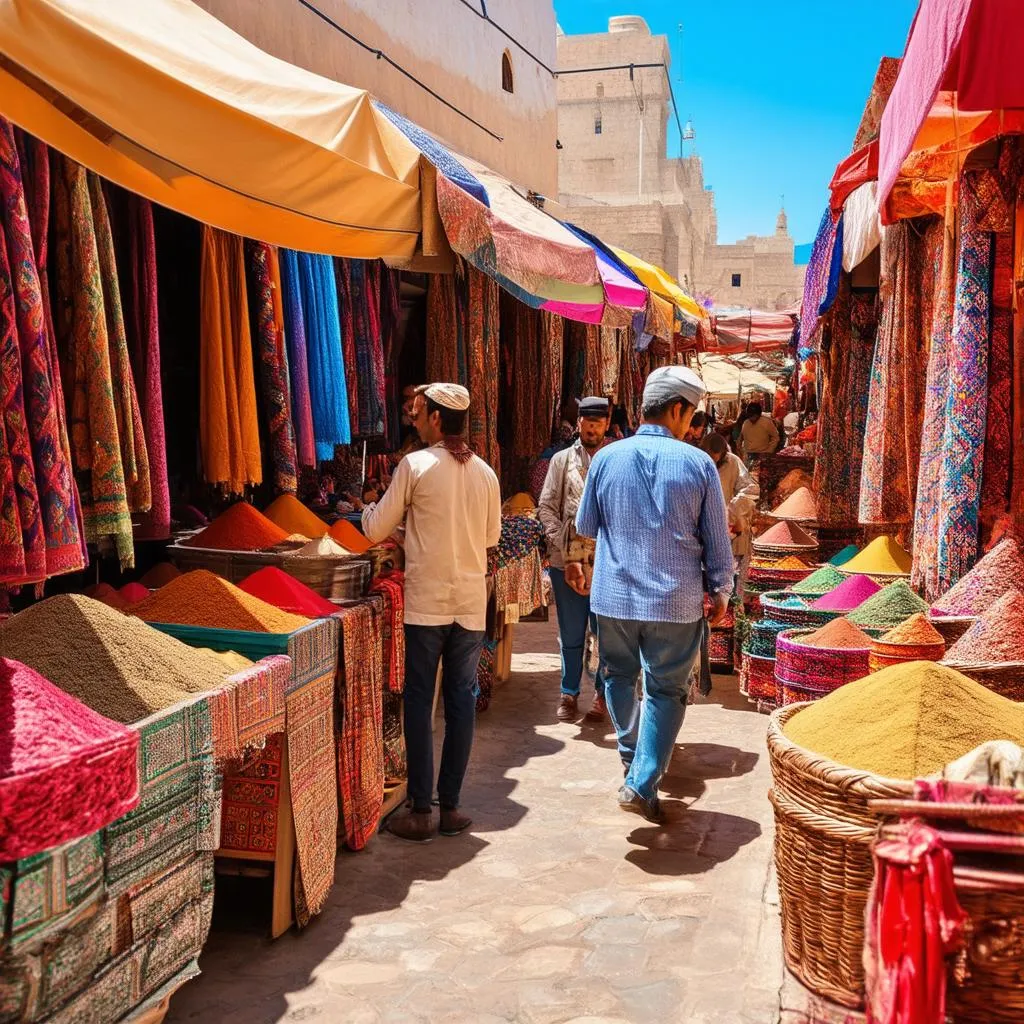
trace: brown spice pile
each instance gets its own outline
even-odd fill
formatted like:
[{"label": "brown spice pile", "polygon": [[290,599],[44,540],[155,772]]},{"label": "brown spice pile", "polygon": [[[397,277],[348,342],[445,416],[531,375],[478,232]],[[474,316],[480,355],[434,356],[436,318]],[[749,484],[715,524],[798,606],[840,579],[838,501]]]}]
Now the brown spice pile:
[{"label": "brown spice pile", "polygon": [[871,638],[864,632],[843,616],[832,621],[810,634],[798,639],[798,642],[804,645],[826,649],[869,649],[871,645]]},{"label": "brown spice pile", "polygon": [[196,694],[221,687],[227,673],[222,663],[104,604],[81,595],[59,595],[33,606],[7,620],[0,628],[0,656],[16,659],[30,666],[94,710],[120,723],[133,723]]},{"label": "brown spice pile", "polygon": [[804,520],[811,521],[816,519],[817,514],[815,497],[810,489],[806,487],[800,487],[783,502],[773,510],[772,515],[780,519],[791,520]]},{"label": "brown spice pile", "polygon": [[944,645],[944,637],[935,628],[928,619],[926,614],[919,612],[887,632],[880,638],[879,642],[884,644],[921,646]]}]

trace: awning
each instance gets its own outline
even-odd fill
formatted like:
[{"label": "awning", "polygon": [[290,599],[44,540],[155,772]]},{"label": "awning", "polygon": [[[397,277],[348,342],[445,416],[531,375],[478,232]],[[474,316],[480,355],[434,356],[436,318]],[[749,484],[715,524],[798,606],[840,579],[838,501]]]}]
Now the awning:
[{"label": "awning", "polygon": [[653,292],[670,302],[683,314],[697,320],[708,319],[707,311],[688,295],[666,271],[622,249],[611,247],[613,252],[636,276],[639,280]]},{"label": "awning", "polygon": [[367,93],[335,82],[269,56],[188,0],[0,0],[0,113],[60,151],[107,178],[158,203],[225,230],[295,249],[353,257],[412,256],[421,227],[418,149],[374,108]]},{"label": "awning", "polygon": [[909,37],[900,72],[882,120],[879,163],[880,199],[884,206],[908,156],[918,143],[918,137],[941,90],[956,93],[956,106],[963,112],[982,112],[1024,108],[1024,76],[1020,72],[1021,41],[1024,36],[1024,5],[1018,0],[921,0]]},{"label": "awning", "polygon": [[795,314],[735,308],[713,310],[712,314],[717,342],[713,351],[718,354],[732,354],[787,349],[792,341],[796,320]]},{"label": "awning", "polygon": [[708,401],[720,401],[735,400],[742,395],[754,391],[759,391],[774,395],[777,388],[776,382],[759,371],[738,366],[722,355],[705,354],[698,356],[697,369],[705,384]]}]

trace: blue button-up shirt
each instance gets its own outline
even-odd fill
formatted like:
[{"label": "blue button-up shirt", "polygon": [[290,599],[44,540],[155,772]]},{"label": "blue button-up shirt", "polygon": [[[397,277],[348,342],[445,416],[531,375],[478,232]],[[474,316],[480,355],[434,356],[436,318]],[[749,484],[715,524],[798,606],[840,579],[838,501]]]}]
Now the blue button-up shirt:
[{"label": "blue button-up shirt", "polygon": [[593,457],[577,517],[577,532],[597,541],[590,610],[599,615],[630,620],[690,623],[702,618],[705,584],[710,593],[728,592],[733,585],[734,564],[723,493],[715,464],[703,451],[677,440],[665,427],[644,424],[634,437],[613,443]]}]

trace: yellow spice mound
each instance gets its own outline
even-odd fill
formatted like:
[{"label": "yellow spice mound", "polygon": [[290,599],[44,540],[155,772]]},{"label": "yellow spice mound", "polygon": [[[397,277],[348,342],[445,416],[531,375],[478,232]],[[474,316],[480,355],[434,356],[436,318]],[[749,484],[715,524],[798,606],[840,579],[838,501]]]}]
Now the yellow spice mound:
[{"label": "yellow spice mound", "polygon": [[293,495],[285,493],[279,496],[264,510],[263,515],[289,534],[289,540],[294,534],[304,538],[315,539],[321,538],[328,533],[329,527]]},{"label": "yellow spice mound", "polygon": [[847,766],[895,779],[912,779],[940,772],[946,765],[988,741],[1004,739],[1024,744],[1024,707],[993,692],[960,673],[933,662],[919,661],[896,665],[842,687],[794,715],[784,727],[784,734],[796,745]]},{"label": "yellow spice mound", "polygon": [[912,556],[891,536],[884,536],[875,539],[853,558],[841,566],[843,571],[850,574],[881,574],[889,575],[908,574],[912,569]]}]

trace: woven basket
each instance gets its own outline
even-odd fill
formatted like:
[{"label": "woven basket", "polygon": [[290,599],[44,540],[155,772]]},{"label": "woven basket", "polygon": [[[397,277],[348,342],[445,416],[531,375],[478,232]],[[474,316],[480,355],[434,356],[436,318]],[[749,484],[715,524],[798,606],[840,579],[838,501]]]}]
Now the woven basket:
[{"label": "woven basket", "polygon": [[782,606],[783,601],[796,595],[782,591],[777,591],[761,595],[760,601],[763,615],[775,621],[787,623],[794,628],[818,628],[839,617],[841,613],[833,611],[810,609],[810,602],[806,602],[804,607],[799,609]]},{"label": "woven basket", "polygon": [[927,644],[888,644],[874,641],[869,657],[870,672],[876,672],[893,665],[916,661],[942,661],[947,646],[943,643]]},{"label": "woven basket", "polygon": [[798,545],[783,547],[759,544],[756,539],[752,545],[753,554],[759,558],[777,560],[794,555],[812,562],[817,561],[818,555],[818,545]]},{"label": "woven basket", "polygon": [[782,732],[787,721],[807,705],[792,705],[775,711],[768,725],[768,745],[774,782],[769,794],[776,816],[775,859],[779,882],[785,961],[790,971],[812,992],[852,1009],[863,1006],[864,974],[863,970],[864,914],[873,872],[871,846],[880,818],[867,807],[871,799],[907,799],[913,792],[912,784],[844,767],[796,746]]},{"label": "woven basket", "polygon": [[869,648],[830,649],[806,645],[800,641],[814,631],[788,630],[777,637],[776,654],[776,677],[783,705],[796,702],[796,695],[787,700],[785,690],[787,686],[796,694],[807,694],[805,700],[817,699],[848,683],[869,675]]},{"label": "woven basket", "polygon": [[1014,701],[1024,703],[1024,662],[1002,663],[960,663],[949,661],[942,661],[943,665],[962,673],[996,693]]},{"label": "woven basket", "polygon": [[951,645],[962,637],[976,620],[974,616],[937,616],[929,612],[928,619],[932,626],[943,635],[947,646]]},{"label": "woven basket", "polygon": [[752,624],[743,646],[743,652],[759,658],[776,658],[776,638],[782,632],[790,628],[789,624],[768,619],[762,619]]},{"label": "woven basket", "polygon": [[748,684],[747,695],[750,700],[778,704],[778,693],[775,681],[775,659],[760,657],[753,655],[744,655],[748,662]]},{"label": "woven basket", "polygon": [[733,669],[734,653],[734,636],[732,627],[727,629],[711,629],[709,636],[709,659],[714,668],[727,669],[730,673]]}]

